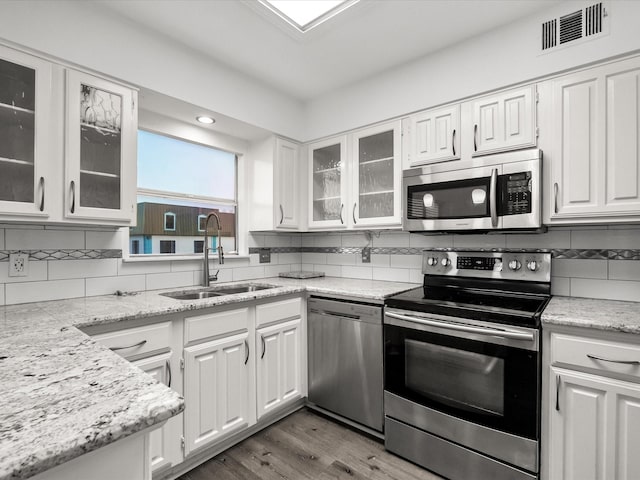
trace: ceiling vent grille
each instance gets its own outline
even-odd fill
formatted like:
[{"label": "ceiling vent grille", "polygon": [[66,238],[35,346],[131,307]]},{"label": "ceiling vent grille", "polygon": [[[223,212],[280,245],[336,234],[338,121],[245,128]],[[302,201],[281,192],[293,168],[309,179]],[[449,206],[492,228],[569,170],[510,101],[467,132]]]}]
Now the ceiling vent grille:
[{"label": "ceiling vent grille", "polygon": [[555,47],[557,43],[557,19],[553,19],[542,24],[542,49],[545,50],[549,48]]},{"label": "ceiling vent grille", "polygon": [[585,36],[589,36],[597,34],[602,32],[603,8],[602,2],[591,6],[585,9]]},{"label": "ceiling vent grille", "polygon": [[560,44],[562,44],[582,38],[582,27],[583,21],[582,14],[582,10],[560,17]]},{"label": "ceiling vent grille", "polygon": [[608,22],[605,21],[608,14],[606,2],[599,2],[582,9],[561,16],[542,23],[541,27],[541,50],[545,53],[550,50],[570,43],[593,38],[608,33]]}]

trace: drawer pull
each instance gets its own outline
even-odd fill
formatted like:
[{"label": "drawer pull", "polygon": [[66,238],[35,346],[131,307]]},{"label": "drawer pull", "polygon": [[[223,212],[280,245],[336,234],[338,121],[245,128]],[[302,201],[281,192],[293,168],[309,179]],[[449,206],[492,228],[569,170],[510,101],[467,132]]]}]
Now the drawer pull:
[{"label": "drawer pull", "polygon": [[262,352],[261,357],[259,358],[263,359],[266,351],[266,345],[265,341],[264,336],[261,336]]},{"label": "drawer pull", "polygon": [[167,387],[171,388],[172,379],[172,375],[170,362],[167,358],[166,363],[167,374],[168,380]]},{"label": "drawer pull", "polygon": [[632,360],[619,360],[609,359],[592,355],[587,353],[587,357],[593,360],[599,361],[603,361],[613,363],[623,364],[630,365],[640,365],[640,361]]},{"label": "drawer pull", "polygon": [[147,342],[147,340],[142,340],[142,341],[132,345],[117,347],[111,347],[109,348],[113,351],[128,349],[130,348],[139,347],[145,345]]},{"label": "drawer pull", "polygon": [[246,365],[248,362],[249,357],[250,353],[248,341],[245,339],[244,343],[245,347],[246,353],[244,364]]},{"label": "drawer pull", "polygon": [[561,382],[561,378],[560,375],[556,375],[556,405],[555,407],[556,411],[560,411],[559,396]]}]

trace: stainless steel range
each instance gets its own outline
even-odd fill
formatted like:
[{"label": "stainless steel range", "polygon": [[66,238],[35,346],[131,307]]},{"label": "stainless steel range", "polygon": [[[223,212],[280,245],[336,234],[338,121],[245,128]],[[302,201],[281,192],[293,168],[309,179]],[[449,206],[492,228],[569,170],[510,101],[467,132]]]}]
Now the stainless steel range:
[{"label": "stainless steel range", "polygon": [[392,297],[385,302],[384,325],[384,381],[385,445],[387,449],[452,480],[486,479],[499,480],[537,479],[539,470],[540,409],[540,316],[550,297],[550,277],[551,255],[546,251],[504,250],[478,251],[447,249],[424,250],[423,259],[424,286]]}]

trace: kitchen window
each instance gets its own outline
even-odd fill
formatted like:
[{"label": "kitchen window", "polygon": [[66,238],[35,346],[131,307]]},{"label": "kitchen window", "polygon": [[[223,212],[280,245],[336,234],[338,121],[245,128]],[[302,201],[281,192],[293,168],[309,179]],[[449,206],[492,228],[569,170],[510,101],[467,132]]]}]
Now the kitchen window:
[{"label": "kitchen window", "polygon": [[130,254],[140,256],[157,254],[202,255],[206,218],[211,211],[217,214],[221,222],[219,236],[216,222],[209,222],[210,248],[215,249],[219,240],[226,254],[237,252],[237,155],[208,146],[139,129],[138,140],[137,226],[130,228]]}]

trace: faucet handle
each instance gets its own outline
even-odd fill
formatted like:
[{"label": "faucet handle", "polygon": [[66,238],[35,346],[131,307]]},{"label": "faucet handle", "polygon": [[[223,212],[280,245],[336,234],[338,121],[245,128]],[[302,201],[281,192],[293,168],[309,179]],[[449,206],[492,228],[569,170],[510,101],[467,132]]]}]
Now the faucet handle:
[{"label": "faucet handle", "polygon": [[212,281],[217,281],[218,279],[218,274],[220,270],[216,270],[216,272],[209,277],[209,280]]}]

